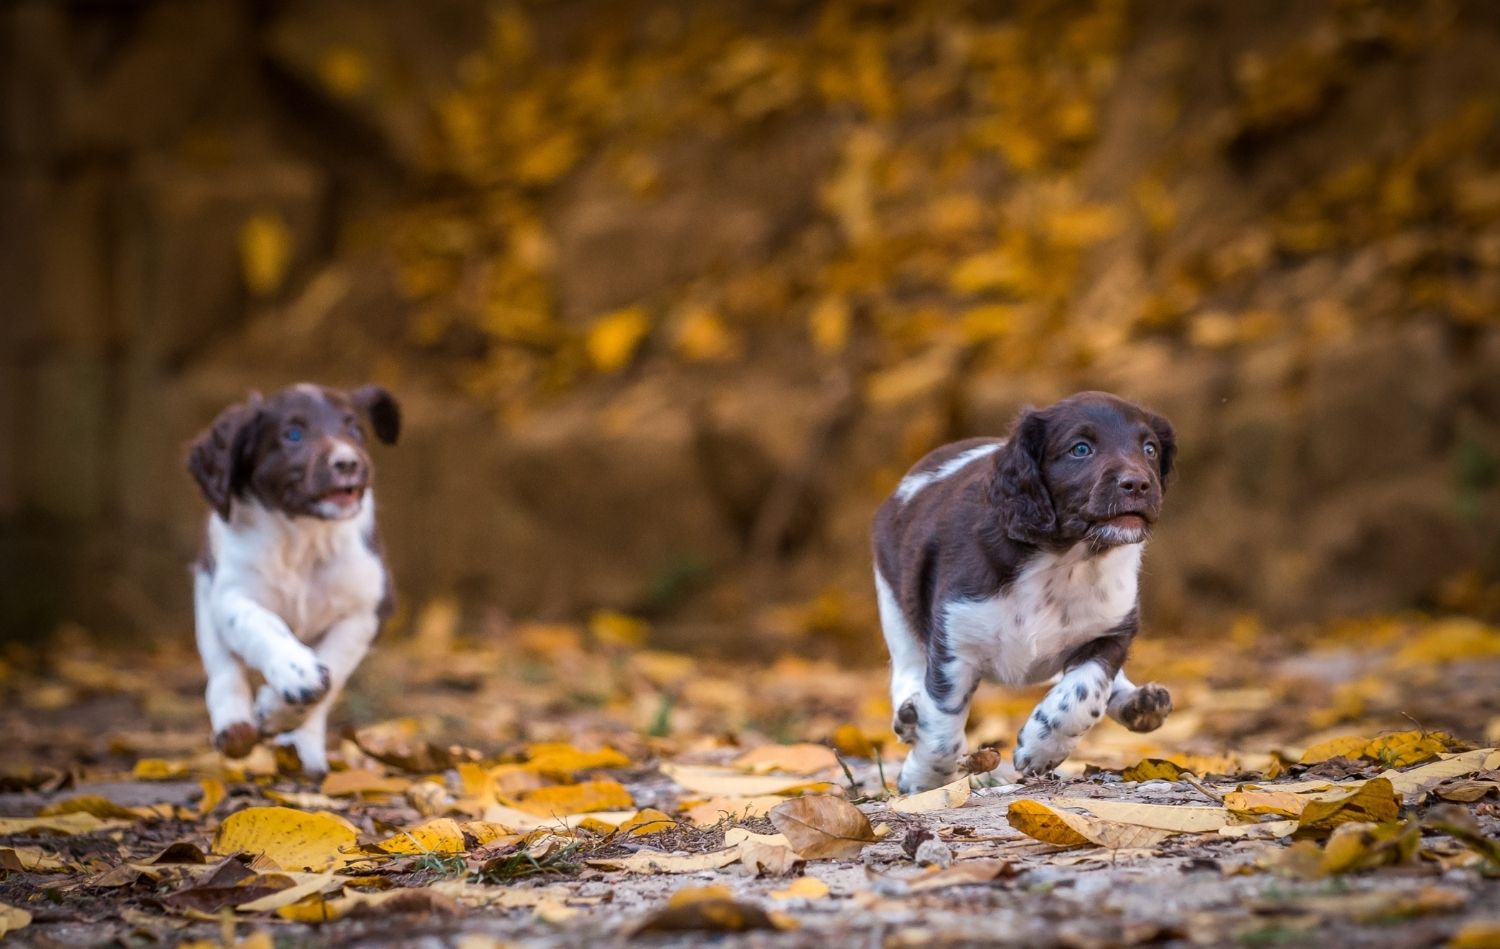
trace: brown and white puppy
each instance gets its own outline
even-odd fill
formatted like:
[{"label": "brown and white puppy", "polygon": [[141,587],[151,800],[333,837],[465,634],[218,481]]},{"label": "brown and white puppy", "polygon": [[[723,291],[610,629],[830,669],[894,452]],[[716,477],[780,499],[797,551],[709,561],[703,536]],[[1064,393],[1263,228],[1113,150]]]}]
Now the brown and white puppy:
[{"label": "brown and white puppy", "polygon": [[391,607],[390,579],[379,550],[366,425],[387,445],[396,442],[401,424],[398,404],[384,388],[370,385],[347,392],[302,383],[263,399],[258,395],[225,409],[191,445],[187,467],[211,507],[194,576],[196,638],[207,676],[206,699],[216,747],[230,757],[244,757],[263,736],[294,747],[306,772],[326,772],[326,718],[338,692],[362,658]]},{"label": "brown and white puppy", "polygon": [[1025,410],[1006,439],[971,439],[941,447],[918,462],[879,510],[873,524],[875,579],[883,632],[892,658],[893,729],[912,747],[898,782],[905,794],[953,781],[971,698],[982,676],[1013,686],[1043,682],[1062,674],[1019,732],[1013,763],[1023,773],[1050,772],[1070,754],[1080,736],[1106,713],[1135,731],[1155,730],[1171,710],[1171,696],[1157,684],[1136,688],[1122,673],[1126,654],[1138,628],[1138,578],[1143,546],[1158,515],[1177,446],[1168,420],[1106,393],[1085,391],[1042,410]]}]

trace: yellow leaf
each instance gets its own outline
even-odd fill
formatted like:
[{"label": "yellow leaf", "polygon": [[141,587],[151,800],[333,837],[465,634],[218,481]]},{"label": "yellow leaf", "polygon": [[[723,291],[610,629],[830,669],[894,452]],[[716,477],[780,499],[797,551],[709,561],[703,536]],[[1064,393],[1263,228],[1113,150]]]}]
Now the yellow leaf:
[{"label": "yellow leaf", "polygon": [[214,853],[225,855],[244,852],[267,857],[283,869],[313,872],[344,866],[355,859],[343,851],[354,846],[358,837],[358,830],[345,819],[335,814],[324,812],[307,813],[280,806],[247,808],[228,816],[216,832],[212,849]]},{"label": "yellow leaf", "polygon": [[730,360],[741,356],[743,349],[742,342],[715,313],[705,307],[691,307],[680,315],[675,324],[673,336],[673,348],[683,358],[692,362],[706,362]]},{"label": "yellow leaf", "polygon": [[0,902],[0,937],[28,926],[33,918],[28,911]]},{"label": "yellow leaf", "polygon": [[132,770],[132,777],[138,780],[164,780],[182,777],[188,772],[188,766],[182,762],[177,762],[156,758],[146,758],[137,761]]},{"label": "yellow leaf", "polygon": [[601,372],[612,373],[621,370],[629,363],[650,329],[650,317],[645,307],[636,306],[620,310],[597,319],[588,329],[584,342],[587,353],[593,365]]},{"label": "yellow leaf", "polygon": [[1404,824],[1377,824],[1366,822],[1347,822],[1336,827],[1325,846],[1319,869],[1324,873],[1335,874],[1372,869],[1377,867],[1407,863],[1415,857],[1420,844],[1421,830],[1415,821]]},{"label": "yellow leaf", "polygon": [[651,630],[650,624],[644,620],[611,610],[598,610],[593,613],[589,621],[589,630],[596,641],[607,644],[635,648],[643,646],[646,642]]},{"label": "yellow leaf", "polygon": [[1362,752],[1363,757],[1381,762],[1389,767],[1399,768],[1418,764],[1437,757],[1453,745],[1450,735],[1412,730],[1383,736],[1370,741]]},{"label": "yellow leaf", "polygon": [[1051,802],[1056,806],[1082,809],[1101,819],[1180,833],[1207,833],[1216,831],[1231,822],[1229,815],[1221,807],[1186,805],[1160,805],[1082,798],[1058,797]]},{"label": "yellow leaf", "polygon": [[1500,919],[1477,919],[1465,922],[1446,944],[1445,949],[1500,949]]},{"label": "yellow leaf", "polygon": [[818,351],[827,354],[835,354],[843,350],[847,344],[851,323],[851,310],[848,302],[842,296],[826,296],[819,300],[808,313],[808,328],[810,337]]},{"label": "yellow leaf", "polygon": [[1500,767],[1500,754],[1491,748],[1462,753],[1406,771],[1390,769],[1377,776],[1391,782],[1393,789],[1407,805],[1418,804],[1433,787],[1445,780],[1468,775],[1481,770],[1489,770]]},{"label": "yellow leaf", "polygon": [[0,817],[0,836],[15,834],[49,833],[63,835],[73,835],[128,826],[130,822],[121,820],[104,820],[84,811],[29,818]]},{"label": "yellow leaf", "polygon": [[620,784],[612,780],[599,780],[572,785],[555,785],[523,793],[515,807],[523,811],[545,817],[562,814],[579,814],[597,811],[621,810],[632,806],[631,794]]},{"label": "yellow leaf", "polygon": [[202,796],[197,806],[196,811],[198,816],[207,815],[217,808],[227,795],[227,790],[222,781],[216,778],[206,777],[199,780],[202,791]]},{"label": "yellow leaf", "polygon": [[758,774],[774,771],[781,771],[804,776],[814,774],[837,766],[837,758],[832,750],[822,745],[805,743],[789,745],[769,745],[747,752],[734,762],[734,766]]},{"label": "yellow leaf", "polygon": [[786,889],[773,891],[769,894],[773,899],[780,900],[803,899],[820,899],[828,896],[830,892],[828,885],[817,878],[804,876],[793,881]]},{"label": "yellow leaf", "polygon": [[1010,825],[1019,831],[1042,841],[1063,846],[1079,846],[1094,844],[1110,849],[1153,847],[1174,832],[1167,830],[1111,821],[1055,809],[1038,801],[1020,800],[1012,803],[1007,814]]},{"label": "yellow leaf", "polygon": [[1422,633],[1404,645],[1391,662],[1397,666],[1431,663],[1446,663],[1460,660],[1500,656],[1500,629],[1471,619],[1453,618],[1435,622]]},{"label": "yellow leaf", "polygon": [[60,872],[70,868],[60,858],[38,847],[17,846],[0,848],[0,870],[7,871],[46,872]]},{"label": "yellow leaf", "polygon": [[868,819],[858,808],[841,798],[830,796],[810,796],[790,800],[772,809],[769,816],[778,831],[785,835],[797,854],[807,859],[837,858],[848,859],[858,855],[865,845],[877,839]]},{"label": "yellow leaf", "polygon": [[711,885],[707,886],[691,886],[683,887],[673,893],[666,904],[668,908],[677,908],[703,902],[732,899],[733,895],[729,888],[721,885]]},{"label": "yellow leaf", "polygon": [[485,820],[466,821],[460,826],[465,835],[474,839],[476,847],[484,847],[509,838],[519,839],[520,835],[516,833],[514,829],[507,825],[499,822]]},{"label": "yellow leaf", "polygon": [[557,780],[568,780],[578,772],[603,769],[628,767],[631,763],[628,757],[617,751],[608,748],[585,752],[565,743],[539,743],[528,746],[528,759],[523,766],[526,770],[550,776]]},{"label": "yellow leaf", "polygon": [[1267,791],[1251,790],[1231,792],[1225,795],[1225,808],[1232,813],[1242,817],[1255,818],[1265,815],[1274,815],[1294,818],[1299,816],[1308,803],[1308,799],[1297,794],[1284,791]]},{"label": "yellow leaf", "polygon": [[651,808],[646,808],[639,811],[632,817],[619,826],[618,831],[636,837],[647,836],[674,829],[678,826],[677,821],[661,811]]},{"label": "yellow leaf", "polygon": [[965,258],[956,265],[950,276],[950,281],[954,288],[965,293],[976,294],[991,290],[1018,291],[1027,283],[1024,267],[1007,251],[998,249]]},{"label": "yellow leaf", "polygon": [[331,873],[296,874],[299,879],[293,885],[261,898],[235,905],[236,911],[243,913],[272,912],[301,901],[315,894],[333,891],[341,887],[347,879]]},{"label": "yellow leaf", "polygon": [[1325,761],[1335,757],[1343,757],[1351,759],[1358,759],[1370,743],[1369,739],[1356,736],[1346,736],[1321,742],[1307,748],[1299,759],[1299,763],[1307,764]]},{"label": "yellow leaf", "polygon": [[925,813],[930,811],[960,807],[969,799],[971,792],[969,777],[965,776],[949,784],[923,792],[896,798],[889,802],[890,809],[899,813]]},{"label": "yellow leaf", "polygon": [[450,818],[437,818],[400,832],[380,842],[379,847],[388,854],[462,853],[467,850],[463,832],[457,822]]},{"label": "yellow leaf", "polygon": [[838,752],[846,757],[861,758],[874,758],[876,754],[876,748],[868,736],[856,725],[850,723],[838,727],[832,737],[832,741]]},{"label": "yellow leaf", "polygon": [[52,803],[41,809],[38,816],[47,816],[77,813],[86,813],[101,819],[112,819],[135,820],[141,815],[136,810],[126,807],[99,795],[79,795],[79,796]]},{"label": "yellow leaf", "polygon": [[1176,781],[1181,779],[1185,770],[1174,763],[1163,759],[1146,758],[1122,772],[1122,779],[1129,781],[1144,781],[1155,780]]},{"label": "yellow leaf", "polygon": [[1384,823],[1395,821],[1400,808],[1390,781],[1384,778],[1373,778],[1351,792],[1329,800],[1311,800],[1298,817],[1301,829],[1330,829],[1338,824],[1353,821]]},{"label": "yellow leaf", "polygon": [[281,215],[275,212],[253,214],[242,226],[239,235],[239,248],[242,276],[246,287],[254,296],[269,296],[281,287],[292,257],[292,234]]}]

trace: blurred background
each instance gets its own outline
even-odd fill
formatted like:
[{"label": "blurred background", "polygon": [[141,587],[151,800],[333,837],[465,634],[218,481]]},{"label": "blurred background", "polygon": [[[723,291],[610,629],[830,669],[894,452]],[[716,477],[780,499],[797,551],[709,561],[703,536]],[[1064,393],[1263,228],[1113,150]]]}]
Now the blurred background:
[{"label": "blurred background", "polygon": [[0,12],[0,613],[5,637],[37,644],[59,629],[124,641],[190,641],[188,565],[205,510],[182,464],[187,440],[229,402],[298,380],[389,385],[408,416],[401,445],[377,454],[382,527],[403,604],[393,635],[505,635],[523,623],[587,623],[593,637],[698,654],[883,659],[869,586],[867,520],[910,462],[945,440],[1004,432],[1019,407],[1101,387],[1161,410],[1176,424],[1182,455],[1143,581],[1148,637],[1190,636],[1406,611],[1500,617],[1500,20],[1489,2],[1426,2],[652,2],[423,0],[10,0]]}]

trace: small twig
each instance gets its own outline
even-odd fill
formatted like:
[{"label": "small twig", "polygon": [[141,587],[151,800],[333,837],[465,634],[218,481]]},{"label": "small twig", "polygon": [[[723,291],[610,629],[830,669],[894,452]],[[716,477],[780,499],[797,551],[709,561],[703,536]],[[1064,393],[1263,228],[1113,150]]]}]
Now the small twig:
[{"label": "small twig", "polygon": [[853,776],[849,767],[841,755],[835,752],[836,759],[843,771],[854,797],[862,797],[863,793],[862,788]]},{"label": "small twig", "polygon": [[1222,795],[1206,786],[1190,773],[1184,772],[1181,776],[1182,780],[1201,793],[1221,806],[1225,804],[1225,799]]}]

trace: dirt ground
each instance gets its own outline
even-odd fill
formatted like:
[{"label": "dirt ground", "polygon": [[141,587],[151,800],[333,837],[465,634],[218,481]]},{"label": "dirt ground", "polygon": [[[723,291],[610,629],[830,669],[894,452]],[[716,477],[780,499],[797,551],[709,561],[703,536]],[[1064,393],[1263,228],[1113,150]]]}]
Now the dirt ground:
[{"label": "dirt ground", "polygon": [[[343,729],[332,775],[319,783],[263,747],[239,763],[208,750],[196,657],[178,647],[128,655],[103,651],[75,630],[42,654],[13,649],[6,659],[1,725],[10,737],[0,777],[0,918],[16,946],[134,945],[202,939],[206,945],[779,945],[1493,945],[1500,927],[1500,757],[1493,751],[1500,714],[1500,631],[1472,621],[1401,616],[1298,631],[1266,631],[1250,621],[1187,645],[1143,641],[1130,670],[1172,688],[1177,709],[1160,732],[1138,736],[1106,721],[1055,777],[1019,785],[988,774],[950,786],[944,799],[901,799],[881,786],[900,767],[880,672],[794,657],[752,668],[641,648],[623,617],[600,616],[587,628],[536,625],[461,637],[439,612],[422,618],[412,639],[380,643],[334,716]],[[1035,696],[984,688],[974,704],[969,742],[1004,751]],[[255,814],[278,814],[285,831],[244,829]],[[815,805],[801,831],[786,824],[787,808]]]}]

